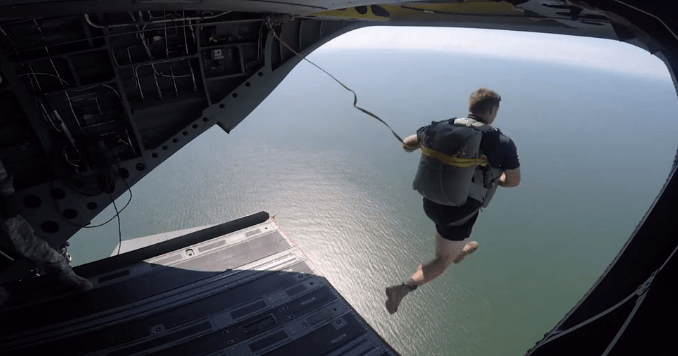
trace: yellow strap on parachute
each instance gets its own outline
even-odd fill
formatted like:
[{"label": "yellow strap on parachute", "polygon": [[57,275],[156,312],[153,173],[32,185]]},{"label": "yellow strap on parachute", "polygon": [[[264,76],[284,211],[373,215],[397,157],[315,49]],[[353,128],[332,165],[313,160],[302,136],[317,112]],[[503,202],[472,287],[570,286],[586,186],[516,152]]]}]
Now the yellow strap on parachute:
[{"label": "yellow strap on parachute", "polygon": [[449,165],[461,168],[467,168],[472,167],[476,165],[485,166],[487,165],[487,158],[484,154],[478,158],[474,159],[458,158],[446,155],[426,147],[421,146],[422,153],[426,156],[436,159],[447,165]]}]

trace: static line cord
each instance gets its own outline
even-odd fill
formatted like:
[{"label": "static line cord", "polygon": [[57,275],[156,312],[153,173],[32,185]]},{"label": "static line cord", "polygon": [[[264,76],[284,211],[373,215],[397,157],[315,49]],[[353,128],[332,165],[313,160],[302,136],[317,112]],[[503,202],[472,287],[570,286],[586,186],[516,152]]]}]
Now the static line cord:
[{"label": "static line cord", "polygon": [[351,89],[344,84],[331,74],[302,55],[297,52],[293,49],[284,41],[279,37],[273,29],[269,22],[269,28],[272,35],[275,38],[284,46],[295,54],[325,73],[347,90],[351,92],[354,96],[353,106],[357,109],[379,121],[389,128],[393,135],[397,138],[400,143],[404,144],[403,139],[383,120],[376,115],[358,106],[357,105],[357,94]]},{"label": "static line cord", "polygon": [[[115,199],[111,195],[110,197],[113,205],[116,212],[117,222],[118,223],[119,239],[118,250],[116,256],[120,254],[121,248],[122,237],[121,236],[121,226],[120,211],[118,211],[117,206],[115,202]],[[131,198],[130,196],[130,200],[131,202]],[[131,189],[130,192],[131,194]]]},{"label": "static line cord", "polygon": [[[132,193],[131,188],[123,178],[123,181],[127,187],[127,191],[129,192],[129,197],[125,205],[118,211],[116,208],[116,214],[103,223],[95,225],[82,225],[78,224],[68,221],[70,225],[81,228],[97,228],[105,225],[109,223],[117,217],[128,207],[132,200]],[[56,200],[54,200],[56,212],[62,212]],[[82,194],[80,193],[76,191],[77,193]]]},{"label": "static line cord", "polygon": [[[129,194],[129,198],[127,202],[120,211],[116,210],[116,214],[105,222],[97,225],[90,225],[84,226],[77,225],[75,226],[79,226],[83,228],[95,228],[103,226],[107,224],[117,217],[119,220],[119,214],[126,209],[131,202],[132,200],[132,193],[131,188],[123,178],[123,182],[125,182],[128,189]],[[115,203],[114,206],[115,208]]]}]

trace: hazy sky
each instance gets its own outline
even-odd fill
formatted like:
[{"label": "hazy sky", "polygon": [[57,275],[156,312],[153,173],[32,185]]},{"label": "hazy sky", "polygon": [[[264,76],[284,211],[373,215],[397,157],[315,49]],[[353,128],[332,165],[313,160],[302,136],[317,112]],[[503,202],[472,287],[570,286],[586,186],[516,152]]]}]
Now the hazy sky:
[{"label": "hazy sky", "polygon": [[632,45],[623,42],[585,37],[512,31],[456,28],[408,27],[372,27],[355,30],[331,41],[322,47],[318,52],[330,51],[340,49],[368,49],[429,50],[503,57],[504,58],[523,59],[575,65],[617,71],[666,79],[670,79],[669,73],[662,61],[648,52]]}]

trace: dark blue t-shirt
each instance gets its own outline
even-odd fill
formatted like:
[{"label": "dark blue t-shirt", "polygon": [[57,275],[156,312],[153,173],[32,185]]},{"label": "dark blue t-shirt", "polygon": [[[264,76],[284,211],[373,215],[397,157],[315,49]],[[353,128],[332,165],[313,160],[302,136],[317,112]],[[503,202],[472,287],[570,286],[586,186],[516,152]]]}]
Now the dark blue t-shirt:
[{"label": "dark blue t-shirt", "polygon": [[[492,166],[505,170],[511,170],[519,168],[520,165],[517,153],[517,149],[513,141],[507,136],[503,134],[497,129],[492,132],[484,132],[481,140],[480,149],[482,153],[488,157],[488,160]],[[417,135],[421,143],[424,132],[428,129],[433,128],[441,122],[433,122],[429,125],[422,127],[417,131]],[[474,118],[470,114],[469,118]]]}]

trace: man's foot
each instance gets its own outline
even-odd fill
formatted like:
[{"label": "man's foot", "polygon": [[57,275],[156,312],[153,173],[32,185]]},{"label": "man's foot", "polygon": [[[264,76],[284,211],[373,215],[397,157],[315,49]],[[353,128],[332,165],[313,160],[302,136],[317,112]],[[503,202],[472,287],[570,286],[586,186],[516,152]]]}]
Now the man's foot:
[{"label": "man's foot", "polygon": [[462,250],[462,252],[457,256],[453,262],[454,264],[458,264],[459,263],[467,256],[473,253],[477,250],[479,245],[477,241],[474,241],[467,243]]},{"label": "man's foot", "polygon": [[397,311],[398,307],[402,300],[409,292],[409,288],[403,282],[403,284],[392,286],[386,288],[386,294],[388,299],[385,304],[388,312],[391,314],[393,314]]},{"label": "man's foot", "polygon": [[73,270],[69,267],[58,274],[58,278],[60,282],[71,287],[80,291],[87,291],[93,289],[93,284],[87,279],[77,275]]}]

